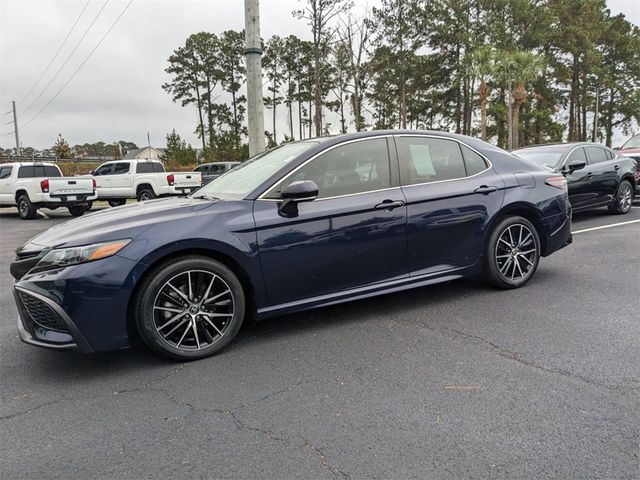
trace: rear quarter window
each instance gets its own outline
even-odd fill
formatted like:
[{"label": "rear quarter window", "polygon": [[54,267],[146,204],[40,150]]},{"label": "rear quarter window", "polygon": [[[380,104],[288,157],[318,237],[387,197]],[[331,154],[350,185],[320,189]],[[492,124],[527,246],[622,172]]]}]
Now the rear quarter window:
[{"label": "rear quarter window", "polygon": [[165,170],[163,164],[158,162],[153,162],[153,172],[157,173],[161,173],[165,172]]},{"label": "rear quarter window", "polygon": [[47,177],[60,177],[62,176],[60,171],[56,166],[52,166],[50,165],[48,166],[44,166],[44,175]]},{"label": "rear quarter window", "polygon": [[138,163],[136,167],[136,173],[152,173],[153,171],[153,165],[149,162],[146,162],[142,163]]}]

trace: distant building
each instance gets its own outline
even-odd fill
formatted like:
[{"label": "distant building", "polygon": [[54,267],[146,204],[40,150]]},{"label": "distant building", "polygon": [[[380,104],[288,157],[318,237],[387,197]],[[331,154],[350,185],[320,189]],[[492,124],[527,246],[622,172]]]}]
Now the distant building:
[{"label": "distant building", "polygon": [[164,153],[165,149],[161,148],[149,147],[134,149],[126,153],[123,159],[148,159],[159,160]]}]

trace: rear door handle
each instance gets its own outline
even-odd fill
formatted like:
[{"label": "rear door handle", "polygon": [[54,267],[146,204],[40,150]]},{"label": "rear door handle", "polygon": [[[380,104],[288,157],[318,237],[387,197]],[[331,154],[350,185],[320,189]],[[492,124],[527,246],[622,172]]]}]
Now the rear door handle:
[{"label": "rear door handle", "polygon": [[614,170],[619,170],[620,166],[619,168],[619,165],[615,165],[614,168]]},{"label": "rear door handle", "polygon": [[374,208],[378,210],[385,210],[390,211],[396,208],[400,207],[404,205],[404,201],[396,201],[386,200],[381,203],[376,205],[375,206]]},{"label": "rear door handle", "polygon": [[498,188],[495,186],[489,186],[483,185],[474,190],[475,193],[484,194],[488,194],[497,191]]},{"label": "rear door handle", "polygon": [[591,179],[593,175],[594,174],[590,172],[586,175],[587,179]]}]

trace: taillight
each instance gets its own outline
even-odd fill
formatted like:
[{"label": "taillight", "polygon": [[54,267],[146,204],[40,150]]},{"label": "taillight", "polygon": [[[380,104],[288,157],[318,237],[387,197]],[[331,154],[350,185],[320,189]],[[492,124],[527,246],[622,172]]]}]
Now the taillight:
[{"label": "taillight", "polygon": [[92,183],[94,191],[95,190],[97,186],[95,178],[92,178]]},{"label": "taillight", "polygon": [[567,181],[565,177],[563,176],[556,176],[552,177],[548,177],[545,181],[546,184],[550,186],[554,187],[567,191]]},{"label": "taillight", "polygon": [[41,191],[44,193],[48,193],[49,191],[49,180],[47,179],[45,179],[40,182]]},{"label": "taillight", "polygon": [[173,174],[169,174],[168,176],[167,174],[167,179],[169,186],[173,186],[175,181],[174,175]]}]

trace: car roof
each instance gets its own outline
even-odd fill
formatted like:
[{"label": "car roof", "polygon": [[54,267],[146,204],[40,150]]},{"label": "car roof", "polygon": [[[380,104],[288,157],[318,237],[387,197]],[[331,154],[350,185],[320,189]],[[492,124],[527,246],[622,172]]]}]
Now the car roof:
[{"label": "car roof", "polygon": [[59,166],[55,163],[49,162],[8,162],[6,163],[0,163],[0,167],[7,166]]},{"label": "car roof", "polygon": [[574,148],[582,146],[596,146],[604,148],[610,148],[605,145],[599,143],[591,142],[559,142],[553,143],[531,145],[523,146],[512,150],[512,152],[516,152],[520,150],[529,149],[539,148],[560,149],[565,149]]}]

